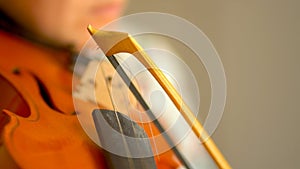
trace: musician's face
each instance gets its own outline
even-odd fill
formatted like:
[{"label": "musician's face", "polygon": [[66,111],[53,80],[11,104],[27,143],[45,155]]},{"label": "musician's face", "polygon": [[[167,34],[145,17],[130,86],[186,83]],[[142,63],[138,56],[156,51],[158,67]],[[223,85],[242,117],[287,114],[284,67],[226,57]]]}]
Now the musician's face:
[{"label": "musician's face", "polygon": [[12,0],[8,1],[0,0],[0,7],[14,19],[25,27],[39,36],[53,42],[57,42],[63,44],[73,43],[78,50],[81,47],[89,37],[88,33],[86,30],[87,25],[91,23],[95,27],[100,27],[112,20],[115,19],[121,15],[127,0],[53,0]]}]

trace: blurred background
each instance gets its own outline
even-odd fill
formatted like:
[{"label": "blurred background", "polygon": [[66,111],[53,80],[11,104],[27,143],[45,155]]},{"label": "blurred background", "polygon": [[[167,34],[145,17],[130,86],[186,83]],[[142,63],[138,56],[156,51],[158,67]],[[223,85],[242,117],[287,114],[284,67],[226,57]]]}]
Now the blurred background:
[{"label": "blurred background", "polygon": [[220,56],[224,66],[227,79],[227,101],[222,120],[212,137],[233,168],[246,169],[260,168],[265,169],[283,168],[288,169],[295,169],[300,168],[299,160],[300,140],[299,130],[300,112],[299,108],[300,102],[300,23],[300,1],[296,0],[212,0],[208,1],[200,0],[153,0],[149,1],[143,0],[131,0],[127,10],[126,14],[151,11],[170,13],[184,18],[194,24],[206,34],[214,45]]}]

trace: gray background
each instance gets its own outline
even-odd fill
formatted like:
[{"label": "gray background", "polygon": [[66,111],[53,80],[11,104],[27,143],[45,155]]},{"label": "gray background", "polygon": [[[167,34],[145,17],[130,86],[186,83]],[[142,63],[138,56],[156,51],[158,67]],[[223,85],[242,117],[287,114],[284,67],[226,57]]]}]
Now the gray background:
[{"label": "gray background", "polygon": [[267,169],[281,168],[290,169],[300,168],[300,160],[299,156],[300,146],[299,126],[300,114],[299,108],[300,82],[299,74],[300,70],[299,46],[300,42],[300,0],[212,0],[208,1],[200,0],[131,0],[126,14],[149,11],[167,12],[187,19],[201,29],[211,40],[221,57],[227,78],[228,91],[226,108],[221,122],[213,136],[216,143],[230,163],[233,168],[246,169],[252,169],[256,168]]}]

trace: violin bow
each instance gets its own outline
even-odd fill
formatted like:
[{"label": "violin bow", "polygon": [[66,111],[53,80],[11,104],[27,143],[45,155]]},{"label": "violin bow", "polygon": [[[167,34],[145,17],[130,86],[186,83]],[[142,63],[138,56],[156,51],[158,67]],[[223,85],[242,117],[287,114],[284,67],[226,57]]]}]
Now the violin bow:
[{"label": "violin bow", "polygon": [[162,72],[155,64],[152,60],[137,42],[128,33],[120,32],[106,31],[98,30],[89,25],[87,28],[92,37],[99,47],[104,53],[108,59],[118,53],[125,52],[134,55],[136,59],[146,67],[151,74],[161,86],[173,103],[177,109],[191,128],[193,132],[200,140],[207,151],[213,159],[219,168],[224,169],[231,169],[231,167],[215,144],[214,142],[204,129],[202,125],[197,119],[185,102],[184,102],[179,94],[175,88]]}]

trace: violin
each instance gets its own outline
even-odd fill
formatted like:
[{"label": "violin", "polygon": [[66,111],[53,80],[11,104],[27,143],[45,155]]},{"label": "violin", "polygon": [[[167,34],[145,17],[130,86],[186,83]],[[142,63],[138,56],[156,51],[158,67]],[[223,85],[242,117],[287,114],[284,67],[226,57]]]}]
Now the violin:
[{"label": "violin", "polygon": [[[54,51],[46,47],[38,45],[5,32],[0,32],[1,59],[0,70],[0,87],[1,91],[0,102],[1,111],[0,118],[1,149],[0,154],[0,168],[54,168],[113,168],[106,159],[117,159],[116,163],[121,160],[110,153],[102,149],[91,140],[86,134],[82,128],[74,112],[74,106],[72,100],[72,73],[66,66],[69,61],[67,53]],[[149,164],[148,168],[152,168],[156,167],[160,169],[177,168],[181,166],[190,168],[185,159],[181,157],[180,152],[173,148],[157,157],[144,160]],[[111,46],[111,42],[107,42],[104,46],[99,46],[104,50],[106,55],[111,59],[114,54],[121,52],[138,53],[138,59],[144,64],[150,64],[147,66],[154,66],[138,46],[127,36],[121,36],[122,40],[117,47]],[[231,168],[218,150],[211,139],[204,142],[205,147],[213,158],[219,168]],[[167,92],[173,100],[181,102],[174,89],[161,73],[154,70],[150,70]],[[202,132],[202,127],[190,113],[183,112],[196,135]],[[143,136],[149,132],[149,128],[140,129],[138,124],[134,129],[140,130]],[[96,34],[97,31],[89,27],[89,30],[99,45]],[[109,115],[108,111],[103,111],[108,108],[100,103],[101,112]],[[157,124],[150,124],[156,127],[155,133],[161,132],[162,128]],[[137,163],[136,161],[129,158],[124,159]],[[189,112],[186,106],[183,110]],[[139,160],[140,164],[135,166],[144,165]],[[169,143],[168,138],[164,142]],[[184,107],[178,106],[181,110]]]},{"label": "violin", "polygon": [[102,154],[98,147],[87,137],[81,128],[76,117],[72,115],[73,109],[71,91],[71,84],[72,74],[65,68],[60,60],[56,60],[52,57],[64,57],[64,55],[57,56],[58,53],[52,51],[44,47],[32,44],[26,40],[1,32],[1,72],[0,76],[1,90],[2,95],[0,100],[1,106],[1,147],[0,164],[1,168],[105,168]]},{"label": "violin", "polygon": [[[0,104],[1,109],[0,118],[0,132],[1,136],[0,143],[0,168],[28,168],[32,169],[49,168],[109,168],[104,156],[103,150],[90,139],[83,130],[74,112],[74,106],[72,100],[72,73],[67,66],[69,53],[53,50],[41,45],[33,43],[27,40],[0,30],[0,48],[1,53],[0,74],[0,91],[1,89]],[[158,168],[175,168],[179,165],[177,161],[172,159],[172,154],[164,153],[155,164]]]}]

